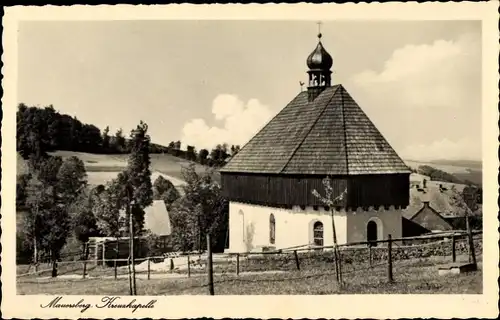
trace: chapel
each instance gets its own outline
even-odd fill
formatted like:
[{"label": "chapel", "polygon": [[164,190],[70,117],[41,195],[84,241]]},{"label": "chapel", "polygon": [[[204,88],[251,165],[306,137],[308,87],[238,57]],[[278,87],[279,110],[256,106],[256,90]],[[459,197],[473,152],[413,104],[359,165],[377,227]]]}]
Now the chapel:
[{"label": "chapel", "polygon": [[[332,71],[333,59],[323,46],[321,33],[319,32],[317,46],[307,58],[308,87],[296,96],[275,116],[220,170],[223,194],[229,201],[229,252],[244,252],[285,248],[304,245],[325,246],[333,244],[332,218],[334,219],[338,244],[386,239],[389,233],[394,239],[402,236],[402,211],[409,203],[410,170],[351,96],[342,84],[332,84]],[[341,196],[331,209],[312,193],[326,194],[323,181],[326,176],[330,178],[334,197]]]}]

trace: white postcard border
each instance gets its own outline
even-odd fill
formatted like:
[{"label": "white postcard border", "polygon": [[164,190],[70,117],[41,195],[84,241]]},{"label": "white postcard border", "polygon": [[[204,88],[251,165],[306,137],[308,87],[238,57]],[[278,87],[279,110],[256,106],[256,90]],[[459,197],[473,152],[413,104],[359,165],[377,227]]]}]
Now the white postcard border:
[{"label": "white postcard border", "polygon": [[[78,6],[11,7],[5,9],[4,20],[2,84],[5,93],[2,99],[3,112],[2,133],[2,239],[2,315],[7,318],[75,318],[134,317],[169,318],[200,317],[311,318],[364,318],[433,317],[437,318],[468,317],[493,317],[498,314],[498,227],[497,212],[498,186],[497,182],[498,170],[498,86],[498,0],[487,3],[409,3],[337,4],[249,5],[191,5],[141,6],[124,5]],[[129,310],[92,308],[82,314],[79,309],[44,309],[39,306],[49,302],[56,296],[16,296],[15,235],[15,177],[16,173],[15,130],[17,67],[17,23],[21,20],[111,20],[189,19],[306,20],[358,19],[381,20],[483,20],[483,75],[483,101],[482,106],[483,132],[483,176],[488,178],[483,180],[484,218],[483,295],[357,295],[311,296],[182,296],[136,297],[140,301],[158,300],[154,309],[141,309],[134,313]],[[96,304],[102,296],[81,296],[86,302]]]}]

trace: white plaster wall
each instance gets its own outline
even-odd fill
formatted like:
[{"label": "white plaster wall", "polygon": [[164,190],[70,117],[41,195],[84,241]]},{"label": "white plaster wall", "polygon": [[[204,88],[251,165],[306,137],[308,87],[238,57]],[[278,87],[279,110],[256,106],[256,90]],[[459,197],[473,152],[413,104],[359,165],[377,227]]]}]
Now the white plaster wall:
[{"label": "white plaster wall", "polygon": [[[261,246],[273,246],[278,249],[309,244],[313,242],[313,235],[312,231],[314,222],[320,220],[323,224],[323,231],[324,246],[333,245],[333,237],[331,215],[330,211],[325,211],[323,207],[318,207],[318,210],[314,210],[313,207],[306,207],[304,211],[299,207],[295,207],[290,210],[234,202],[230,202],[229,209],[229,218],[230,246],[229,251],[234,252],[246,252]],[[347,242],[347,218],[345,212],[335,212],[335,223],[338,243],[341,244]],[[270,213],[274,214],[276,227],[275,244],[271,245],[269,237],[270,233]]]},{"label": "white plaster wall", "polygon": [[392,205],[387,211],[382,207],[377,210],[371,208],[367,211],[363,211],[359,210],[355,212],[349,212],[347,216],[347,238],[348,242],[356,242],[367,241],[367,225],[370,220],[377,222],[378,240],[387,239],[389,234],[391,234],[392,238],[398,238],[402,237],[402,217],[401,210],[395,209]]}]

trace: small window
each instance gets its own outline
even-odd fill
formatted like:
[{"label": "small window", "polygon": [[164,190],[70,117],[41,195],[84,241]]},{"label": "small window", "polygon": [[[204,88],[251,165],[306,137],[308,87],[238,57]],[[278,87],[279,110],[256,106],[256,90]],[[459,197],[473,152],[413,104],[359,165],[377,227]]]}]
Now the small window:
[{"label": "small window", "polygon": [[323,224],[319,221],[318,221],[314,223],[313,228],[313,237],[314,245],[319,246],[323,246]]},{"label": "small window", "polygon": [[270,244],[275,244],[275,235],[276,231],[275,218],[273,214],[271,214],[270,217],[270,241],[269,239]]}]

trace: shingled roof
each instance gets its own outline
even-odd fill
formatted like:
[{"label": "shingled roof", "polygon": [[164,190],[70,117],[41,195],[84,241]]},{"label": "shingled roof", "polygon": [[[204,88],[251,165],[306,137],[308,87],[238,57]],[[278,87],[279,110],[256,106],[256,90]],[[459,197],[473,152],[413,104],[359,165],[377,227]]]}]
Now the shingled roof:
[{"label": "shingled roof", "polygon": [[307,91],[300,93],[247,143],[220,171],[224,173],[245,173],[323,175],[348,175],[410,173],[409,169],[341,84],[326,88],[315,100],[309,103]]}]

